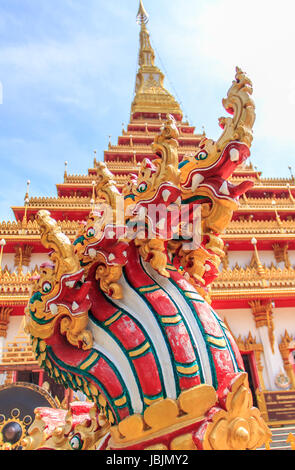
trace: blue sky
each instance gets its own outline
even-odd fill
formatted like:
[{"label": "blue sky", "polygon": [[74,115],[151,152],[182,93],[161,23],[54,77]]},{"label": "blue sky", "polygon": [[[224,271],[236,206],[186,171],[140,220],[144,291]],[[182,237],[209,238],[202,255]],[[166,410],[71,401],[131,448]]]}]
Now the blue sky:
[{"label": "blue sky", "polygon": [[[0,80],[3,90],[3,102],[0,106],[0,161],[1,165],[0,220],[14,219],[9,206],[22,204],[27,180],[31,181],[30,196],[56,196],[55,184],[63,181],[64,161],[68,160],[68,173],[84,174],[93,162],[93,150],[97,149],[97,158],[102,159],[110,136],[114,144],[121,133],[122,123],[128,123],[136,76],[139,28],[135,20],[139,0],[0,0]],[[150,19],[148,26],[156,53],[156,62],[166,75],[166,86],[181,102],[184,113],[200,133],[204,125],[208,137],[216,138],[219,133],[218,118],[225,114],[221,102],[233,80],[236,64],[245,70],[253,81],[257,114],[251,160],[266,176],[289,177],[288,165],[295,167],[294,111],[295,107],[295,63],[293,51],[295,40],[293,21],[295,9],[293,0],[281,0],[280,7],[275,0],[249,0],[245,2],[234,0],[143,0]]]}]

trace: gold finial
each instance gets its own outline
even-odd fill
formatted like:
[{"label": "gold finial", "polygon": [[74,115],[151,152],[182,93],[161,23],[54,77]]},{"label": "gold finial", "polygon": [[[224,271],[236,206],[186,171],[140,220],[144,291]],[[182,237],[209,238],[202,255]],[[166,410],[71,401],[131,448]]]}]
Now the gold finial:
[{"label": "gold finial", "polygon": [[64,181],[67,176],[67,167],[68,163],[66,160],[64,163],[65,167],[64,174]]},{"label": "gold finial", "polygon": [[25,200],[29,198],[29,192],[30,180],[28,180],[27,183],[27,188],[24,200],[26,201],[24,202],[30,202]]},{"label": "gold finial", "polygon": [[281,229],[281,233],[282,232],[286,231],[282,228],[282,222],[279,215],[278,211],[276,207],[276,201],[274,198],[272,201],[272,205],[274,209],[276,220],[278,224]]},{"label": "gold finial", "polygon": [[97,162],[96,158],[97,154],[97,150],[95,150],[97,149],[93,150],[94,158],[94,169],[96,166]]},{"label": "gold finial", "polygon": [[5,239],[1,239],[0,242],[0,248],[1,246],[0,251],[0,273],[2,270],[2,265],[3,251],[6,244],[6,240]]},{"label": "gold finial", "polygon": [[294,204],[295,202],[291,189],[289,182],[286,186],[287,186],[288,191],[290,199]]},{"label": "gold finial", "polygon": [[95,199],[95,191],[96,181],[93,180],[92,183],[92,197],[90,202],[91,204],[92,210],[94,209]]},{"label": "gold finial", "polygon": [[20,276],[23,272],[22,268],[23,264],[23,253],[22,246],[19,245],[15,247],[15,252],[16,250],[15,257],[15,266],[17,266],[17,271]]},{"label": "gold finial", "polygon": [[22,221],[22,227],[24,227],[25,229],[27,222],[27,211],[29,203],[29,192],[30,180],[28,180],[27,183],[27,188],[26,193],[24,199],[24,204],[25,202],[24,209],[25,207],[24,215]]},{"label": "gold finial", "polygon": [[145,24],[149,21],[149,16],[146,11],[143,5],[143,4],[142,0],[140,0],[139,7],[136,19],[137,23],[141,25],[141,26]]},{"label": "gold finial", "polygon": [[262,264],[261,263],[258,250],[257,247],[257,241],[255,237],[254,236],[251,240],[251,244],[253,245],[254,249],[254,259],[256,263],[258,273],[262,280],[263,285],[266,286],[266,282],[264,278],[265,276],[265,270]]}]

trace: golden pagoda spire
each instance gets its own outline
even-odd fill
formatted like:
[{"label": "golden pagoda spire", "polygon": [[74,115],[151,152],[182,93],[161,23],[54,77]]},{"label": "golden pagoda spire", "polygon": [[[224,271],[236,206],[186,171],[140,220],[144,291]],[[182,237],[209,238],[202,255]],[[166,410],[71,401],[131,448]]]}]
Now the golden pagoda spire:
[{"label": "golden pagoda spire", "polygon": [[137,16],[137,22],[140,26],[140,44],[138,60],[139,68],[137,73],[135,89],[135,96],[133,101],[131,110],[132,114],[137,113],[145,113],[149,112],[154,113],[172,114],[183,115],[180,107],[173,96],[165,89],[163,83],[165,77],[161,70],[155,66],[155,54],[150,41],[150,35],[146,25],[149,18],[141,0],[140,1]]},{"label": "golden pagoda spire", "polygon": [[149,16],[146,11],[142,2],[142,0],[140,0],[139,8],[138,11],[137,16],[137,20],[138,24],[145,24],[148,22],[149,18]]}]

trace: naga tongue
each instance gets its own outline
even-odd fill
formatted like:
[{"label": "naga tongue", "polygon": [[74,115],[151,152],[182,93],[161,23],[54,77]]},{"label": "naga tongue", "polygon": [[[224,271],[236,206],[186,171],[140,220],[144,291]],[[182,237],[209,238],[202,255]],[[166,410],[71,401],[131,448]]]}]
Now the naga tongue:
[{"label": "naga tongue", "polygon": [[231,197],[237,198],[246,192],[252,187],[253,187],[254,183],[253,181],[247,180],[249,181],[245,181],[238,185],[230,187],[230,193]]}]

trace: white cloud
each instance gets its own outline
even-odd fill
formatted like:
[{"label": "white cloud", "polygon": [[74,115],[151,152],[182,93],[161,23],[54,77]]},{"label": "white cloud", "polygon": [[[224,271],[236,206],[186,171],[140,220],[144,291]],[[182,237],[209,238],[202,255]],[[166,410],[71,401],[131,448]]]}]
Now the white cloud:
[{"label": "white cloud", "polygon": [[169,34],[169,38],[172,42],[173,53],[181,55],[184,64],[190,61],[192,74],[197,77],[206,75],[215,81],[230,84],[235,66],[239,66],[246,71],[253,82],[254,90],[254,96],[257,106],[257,119],[255,130],[257,136],[267,138],[271,137],[278,140],[290,140],[294,145],[294,139],[295,63],[293,49],[295,42],[295,30],[294,26],[295,8],[295,0],[282,0],[279,5],[276,0],[249,0],[245,2],[233,0],[217,0],[201,3],[199,9],[194,1],[185,5],[186,11],[190,11],[190,15],[181,12],[182,6],[177,7],[174,3],[174,14],[178,14],[181,30],[185,33],[181,36]]},{"label": "white cloud", "polygon": [[104,94],[102,109],[104,108],[107,94],[111,97],[121,94],[121,84],[112,79],[115,71],[122,68],[124,71],[124,55],[123,51],[125,38],[119,34],[115,36],[111,34],[103,36],[94,32],[78,32],[72,31],[69,38],[31,40],[26,42],[20,42],[16,44],[0,45],[0,79],[3,84],[3,98],[7,103],[8,94],[10,102],[16,102],[20,109],[25,105],[27,112],[31,111],[27,106],[29,100],[35,100],[31,109],[33,113],[47,102],[49,106],[60,103],[81,109],[84,114],[89,109],[97,113],[100,93]]},{"label": "white cloud", "polygon": [[294,0],[251,0],[245,2],[234,0],[187,0],[183,2],[171,2],[162,0],[161,9],[167,4],[167,18],[164,24],[161,18],[151,18],[150,28],[161,54],[169,68],[169,73],[184,104],[184,109],[192,123],[196,122],[198,131],[203,124],[209,136],[215,139],[220,133],[217,123],[218,117],[226,114],[222,107],[221,102],[231,84],[237,65],[243,69],[252,80],[254,91],[253,97],[256,105],[256,118],[252,151],[254,162],[268,176],[289,176],[288,167],[295,155],[294,119],[295,91],[295,63],[293,49],[295,42],[295,30],[294,26],[295,8]]},{"label": "white cloud", "polygon": [[[245,68],[253,82],[255,96],[257,103],[257,119],[256,132],[258,136],[268,138],[272,133],[272,138],[282,140],[290,139],[294,144],[294,97],[295,62],[292,58],[292,48],[295,42],[294,16],[295,12],[295,5],[293,0],[283,0],[279,7],[277,1],[269,0],[248,0],[242,7],[236,8],[240,3],[233,0],[224,0],[215,5],[214,10],[208,8],[199,19],[198,23],[200,27],[199,32],[203,37],[206,45],[206,53],[211,61],[215,59],[219,63],[218,71],[223,77],[227,74],[234,63]],[[220,34],[208,34],[205,27],[208,23],[215,33],[220,25],[224,25]]]}]

